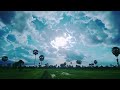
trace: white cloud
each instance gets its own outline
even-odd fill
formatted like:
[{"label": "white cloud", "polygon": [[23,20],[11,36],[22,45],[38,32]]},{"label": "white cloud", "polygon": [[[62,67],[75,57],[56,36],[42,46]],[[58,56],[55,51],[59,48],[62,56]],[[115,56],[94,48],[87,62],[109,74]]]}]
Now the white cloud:
[{"label": "white cloud", "polygon": [[63,12],[55,11],[38,11],[40,12],[36,11],[29,11],[25,12],[28,13],[34,15],[38,17],[38,20],[42,21],[40,20],[45,19],[47,26],[48,24],[50,29],[51,28],[55,25],[59,23],[62,18],[63,20],[62,14],[63,16]]},{"label": "white cloud", "polygon": [[113,25],[110,20],[110,16],[111,12],[109,11],[100,11],[102,12],[96,11],[86,11],[88,12],[84,12],[86,16],[90,17],[94,20],[98,19],[102,21],[105,25],[106,28],[111,29],[113,28]]}]

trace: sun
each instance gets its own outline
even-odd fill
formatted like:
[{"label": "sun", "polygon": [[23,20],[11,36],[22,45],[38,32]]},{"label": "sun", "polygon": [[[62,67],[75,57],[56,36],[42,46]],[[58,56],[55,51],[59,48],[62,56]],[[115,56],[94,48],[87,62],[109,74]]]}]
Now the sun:
[{"label": "sun", "polygon": [[65,47],[67,45],[68,39],[63,37],[56,37],[55,40],[51,41],[52,46],[58,49],[58,48],[63,47]]}]

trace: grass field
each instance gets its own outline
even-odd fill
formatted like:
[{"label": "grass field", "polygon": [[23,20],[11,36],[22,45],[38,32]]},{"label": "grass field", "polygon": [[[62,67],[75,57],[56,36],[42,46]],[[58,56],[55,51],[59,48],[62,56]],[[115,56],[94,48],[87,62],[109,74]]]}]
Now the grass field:
[{"label": "grass field", "polygon": [[[21,71],[18,69],[0,69],[0,79],[41,79],[43,77],[45,78],[49,76],[49,78],[54,79],[120,79],[120,69],[93,69],[95,68],[91,69],[39,69],[37,68],[35,69],[26,68]],[[46,74],[45,72],[46,70]]]}]

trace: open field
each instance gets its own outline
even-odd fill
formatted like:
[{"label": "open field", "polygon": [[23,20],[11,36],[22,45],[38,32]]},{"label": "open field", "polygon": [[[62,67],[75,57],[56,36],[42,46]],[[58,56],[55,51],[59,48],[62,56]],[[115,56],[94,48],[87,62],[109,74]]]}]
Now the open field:
[{"label": "open field", "polygon": [[[12,68],[6,69],[0,68],[0,79],[37,79],[46,78],[53,79],[51,78],[56,79],[120,79],[120,69],[98,69],[100,68],[96,69],[93,68],[89,69],[81,69],[83,68],[79,69],[42,69],[36,68],[30,69],[32,68],[26,68],[20,71],[19,69],[10,69]],[[46,74],[45,72],[46,70]]]}]

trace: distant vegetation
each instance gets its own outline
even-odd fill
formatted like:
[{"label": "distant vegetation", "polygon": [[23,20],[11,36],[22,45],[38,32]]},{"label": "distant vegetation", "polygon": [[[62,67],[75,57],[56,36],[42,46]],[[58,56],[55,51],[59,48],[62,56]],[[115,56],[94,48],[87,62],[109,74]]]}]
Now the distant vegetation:
[{"label": "distant vegetation", "polygon": [[[40,54],[39,53],[39,51],[35,49],[34,51],[33,49],[33,53],[35,56],[34,64],[33,65],[35,66],[28,66],[28,67],[33,68],[37,67],[35,68],[84,68],[86,66],[81,66],[82,62],[82,60],[76,60],[76,65],[77,66],[73,67],[73,65],[71,61],[69,65],[68,66],[67,62],[65,62],[61,63],[58,67],[57,63],[56,65],[49,65],[49,63],[47,63],[43,65],[42,62],[43,62],[45,57],[43,56],[45,55],[40,55],[39,58],[40,61],[38,66],[35,64],[36,60],[36,55]],[[18,60],[18,61],[13,63],[11,66],[11,67],[16,68],[20,68],[24,67],[25,69],[26,65],[25,67],[25,62],[22,60]],[[117,59],[116,59],[118,67],[119,67],[119,64],[118,57],[120,53],[120,49],[117,47],[113,47],[112,50],[113,55],[115,55]],[[99,68],[104,67],[101,65],[102,66],[97,66],[98,63],[100,63],[96,60],[93,60],[93,62],[88,64],[88,68],[94,68],[92,67],[97,68]],[[9,57],[7,56],[2,56],[2,59],[1,59],[3,62],[1,66],[0,67],[7,67],[8,66],[7,62],[9,59]],[[117,66],[110,64],[110,66],[105,66],[106,67],[115,67],[113,68],[117,67]]]}]

